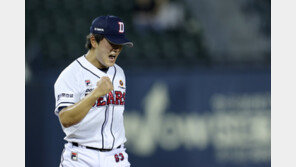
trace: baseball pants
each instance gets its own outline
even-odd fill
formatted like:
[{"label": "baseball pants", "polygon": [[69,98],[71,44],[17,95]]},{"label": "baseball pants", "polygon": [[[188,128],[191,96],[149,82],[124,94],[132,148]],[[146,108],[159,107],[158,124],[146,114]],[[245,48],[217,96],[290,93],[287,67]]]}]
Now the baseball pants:
[{"label": "baseball pants", "polygon": [[124,151],[126,150],[123,145],[119,148],[106,152],[101,152],[97,150],[90,149],[83,146],[75,146],[74,147],[72,143],[66,143],[63,151],[61,156],[61,160],[60,167],[130,167],[130,164],[128,160],[128,154]]}]

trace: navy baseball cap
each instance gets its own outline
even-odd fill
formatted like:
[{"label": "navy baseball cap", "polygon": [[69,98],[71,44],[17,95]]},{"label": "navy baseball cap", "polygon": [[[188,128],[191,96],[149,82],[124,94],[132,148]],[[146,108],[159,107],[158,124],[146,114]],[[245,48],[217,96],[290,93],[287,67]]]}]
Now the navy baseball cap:
[{"label": "navy baseball cap", "polygon": [[124,25],[123,21],[119,18],[115,16],[112,16],[108,15],[106,16],[102,16],[95,18],[92,22],[90,29],[90,33],[104,35],[105,38],[110,42],[114,44],[121,45],[126,45],[132,47],[133,45],[133,43],[126,38],[125,35]]}]

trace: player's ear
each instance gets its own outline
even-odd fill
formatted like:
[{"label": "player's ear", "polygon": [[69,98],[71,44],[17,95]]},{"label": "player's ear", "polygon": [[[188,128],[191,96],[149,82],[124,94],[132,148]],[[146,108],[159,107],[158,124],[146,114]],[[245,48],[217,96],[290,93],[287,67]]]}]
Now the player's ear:
[{"label": "player's ear", "polygon": [[98,44],[96,41],[95,37],[92,35],[91,34],[90,41],[93,48],[96,48]]}]

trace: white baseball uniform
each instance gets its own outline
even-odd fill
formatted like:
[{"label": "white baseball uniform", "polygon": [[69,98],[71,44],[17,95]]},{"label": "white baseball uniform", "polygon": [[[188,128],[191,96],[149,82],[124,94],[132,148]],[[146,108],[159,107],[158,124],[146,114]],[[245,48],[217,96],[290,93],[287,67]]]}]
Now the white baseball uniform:
[{"label": "white baseball uniform", "polygon": [[[96,87],[96,84],[99,79],[104,76],[108,76],[112,82],[114,90],[108,94],[99,98],[84,118],[78,123],[67,128],[65,128],[61,123],[63,131],[66,135],[65,140],[68,141],[62,154],[60,166],[79,166],[118,167],[130,166],[128,160],[128,156],[125,151],[124,144],[126,141],[123,118],[124,106],[125,102],[126,82],[124,72],[121,67],[115,64],[105,72],[97,68],[88,61],[84,55],[74,61],[66,68],[62,72],[59,76],[54,86],[56,102],[55,114],[57,115],[61,108],[75,104],[81,100]],[[103,149],[113,149],[110,151],[101,151],[93,149],[89,149],[89,147]]]}]

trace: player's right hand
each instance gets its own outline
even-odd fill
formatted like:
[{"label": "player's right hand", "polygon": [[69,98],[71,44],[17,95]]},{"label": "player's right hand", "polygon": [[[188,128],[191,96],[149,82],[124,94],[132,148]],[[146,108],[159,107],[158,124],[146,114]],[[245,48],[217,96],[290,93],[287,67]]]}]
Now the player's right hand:
[{"label": "player's right hand", "polygon": [[110,81],[109,77],[105,76],[101,78],[97,83],[97,87],[95,89],[95,95],[98,97],[104,96],[105,95],[111,91],[113,90],[113,86],[111,80]]}]

